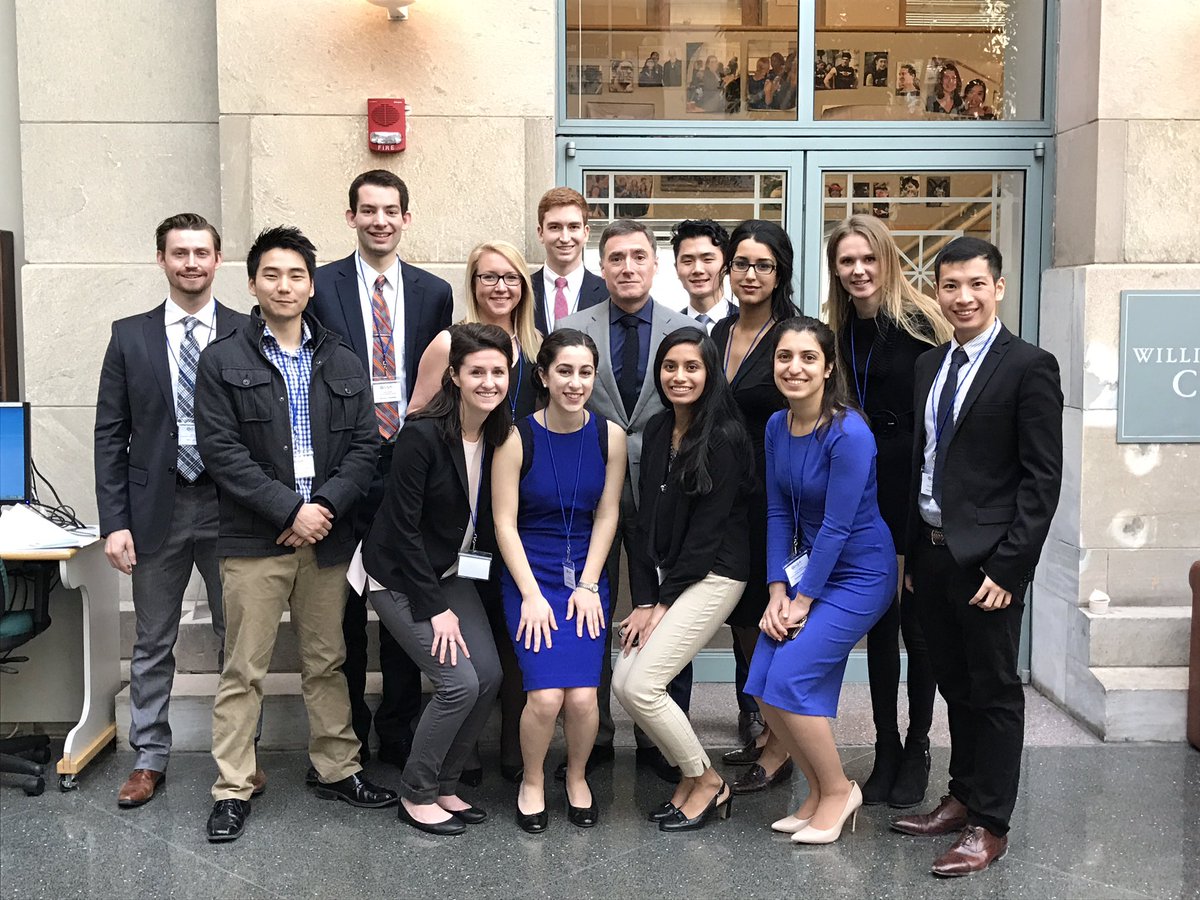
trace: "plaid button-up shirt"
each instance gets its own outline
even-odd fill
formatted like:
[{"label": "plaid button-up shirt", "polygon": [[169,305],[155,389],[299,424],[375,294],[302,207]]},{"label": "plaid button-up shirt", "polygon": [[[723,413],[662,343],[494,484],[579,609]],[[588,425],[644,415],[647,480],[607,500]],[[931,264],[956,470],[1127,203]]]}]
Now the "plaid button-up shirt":
[{"label": "plaid button-up shirt", "polygon": [[[293,459],[304,456],[312,457],[314,453],[312,440],[309,395],[313,363],[314,344],[308,323],[303,321],[301,344],[296,352],[284,351],[265,323],[261,347],[268,358],[283,376],[286,385],[290,415],[293,450]],[[310,502],[313,483],[312,477],[296,477],[295,488],[305,502]]]}]

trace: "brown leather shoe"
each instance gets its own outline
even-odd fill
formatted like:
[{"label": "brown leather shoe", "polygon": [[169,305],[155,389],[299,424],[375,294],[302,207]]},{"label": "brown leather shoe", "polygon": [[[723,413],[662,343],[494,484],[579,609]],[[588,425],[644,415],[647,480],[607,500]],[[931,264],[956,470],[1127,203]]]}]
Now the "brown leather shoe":
[{"label": "brown leather shoe", "polygon": [[265,773],[262,769],[257,769],[251,779],[252,791],[251,797],[255,798],[260,796],[265,792],[267,784],[267,777]]},{"label": "brown leather shoe", "polygon": [[152,798],[158,786],[165,782],[165,773],[147,769],[135,769],[120,789],[118,795],[118,806],[122,808],[133,808],[144,804]]},{"label": "brown leather shoe", "polygon": [[893,830],[906,834],[917,836],[934,836],[952,834],[960,831],[966,827],[967,807],[951,795],[947,794],[941,798],[939,805],[931,813],[909,815],[896,818],[891,821],[890,826]]},{"label": "brown leather shoe", "polygon": [[968,875],[985,870],[991,863],[1004,857],[1008,846],[1007,836],[996,836],[983,826],[966,826],[949,850],[934,862],[931,870],[933,874],[945,877],[955,877]]}]

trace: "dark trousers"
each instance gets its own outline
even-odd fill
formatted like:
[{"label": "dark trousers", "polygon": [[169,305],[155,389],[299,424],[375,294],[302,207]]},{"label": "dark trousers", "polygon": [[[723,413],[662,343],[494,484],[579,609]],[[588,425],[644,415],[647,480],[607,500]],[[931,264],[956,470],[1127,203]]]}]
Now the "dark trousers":
[{"label": "dark trousers", "polygon": [[925,635],[936,683],[948,707],[951,746],[949,791],[968,808],[968,824],[985,827],[995,835],[1006,835],[1018,790],[1024,731],[1024,695],[1017,668],[1021,621],[1024,610],[1023,590],[1004,610],[985,611],[968,603],[983,581],[981,570],[959,568],[946,548],[921,541],[915,553],[912,569],[920,623]]},{"label": "dark trousers", "polygon": [[901,667],[899,639],[902,634],[908,657],[907,691],[909,712],[908,740],[922,741],[927,738],[931,728],[936,687],[925,637],[919,623],[915,599],[909,592],[903,591],[867,635],[867,659],[872,709],[877,741],[899,740],[897,705]]},{"label": "dark trousers", "polygon": [[[365,700],[367,661],[367,597],[349,590],[343,621],[346,656],[343,668],[350,697],[353,729],[366,751],[373,722],[381,746],[390,746],[407,753],[412,743],[414,724],[421,712],[421,671],[399,646],[387,628],[379,626],[379,662],[382,679],[382,699],[374,714]],[[356,535],[364,537],[382,501],[385,481],[390,470],[393,444],[389,442],[381,447],[375,475],[367,495],[358,505],[356,515]]]},{"label": "dark trousers", "polygon": [[743,647],[738,631],[735,627],[733,631],[733,639],[732,643],[735,665],[735,688],[738,707],[740,713],[755,714],[759,712],[758,705],[754,698],[745,693],[745,686],[748,675],[752,649],[749,655]]}]

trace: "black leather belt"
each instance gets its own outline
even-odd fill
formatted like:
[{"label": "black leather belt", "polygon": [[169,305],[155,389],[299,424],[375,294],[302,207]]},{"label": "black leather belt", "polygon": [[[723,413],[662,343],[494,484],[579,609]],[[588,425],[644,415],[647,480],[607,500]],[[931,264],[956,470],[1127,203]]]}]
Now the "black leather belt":
[{"label": "black leather belt", "polygon": [[945,535],[943,529],[939,527],[934,527],[927,524],[923,524],[923,533],[932,545],[942,547],[946,546]]},{"label": "black leather belt", "polygon": [[201,486],[209,484],[212,482],[211,476],[205,471],[201,472],[199,476],[193,481],[188,481],[186,477],[181,473],[177,471],[175,474],[175,478],[177,485],[185,487],[192,486]]}]

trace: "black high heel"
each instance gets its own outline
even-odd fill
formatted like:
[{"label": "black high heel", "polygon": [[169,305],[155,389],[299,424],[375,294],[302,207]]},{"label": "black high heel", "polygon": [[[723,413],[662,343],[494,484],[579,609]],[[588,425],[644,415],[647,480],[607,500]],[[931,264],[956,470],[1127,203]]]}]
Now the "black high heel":
[{"label": "black high heel", "polygon": [[[686,818],[681,809],[677,809],[674,815],[659,822],[659,830],[665,832],[681,832],[701,829],[706,825],[710,816],[715,815],[721,819],[728,819],[732,812],[732,792],[723,780],[721,785],[709,803],[701,813],[695,817],[690,819]],[[720,801],[721,793],[726,793],[725,799]]]},{"label": "black high heel", "polygon": [[670,819],[679,809],[670,801],[666,801],[658,807],[651,810],[648,815],[648,820],[655,823],[658,823],[665,819]]}]

